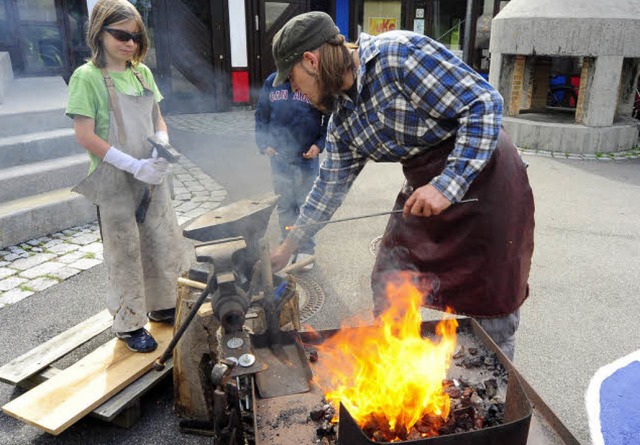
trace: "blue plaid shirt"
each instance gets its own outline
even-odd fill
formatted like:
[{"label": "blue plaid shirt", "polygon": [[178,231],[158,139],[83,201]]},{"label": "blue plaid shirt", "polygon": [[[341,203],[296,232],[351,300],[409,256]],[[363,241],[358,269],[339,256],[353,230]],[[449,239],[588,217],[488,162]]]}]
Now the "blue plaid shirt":
[{"label": "blue plaid shirt", "polygon": [[[462,199],[474,179],[486,164],[496,146],[502,118],[502,99],[498,92],[478,74],[438,43],[425,36],[405,31],[392,31],[374,37],[363,33],[359,40],[359,54],[360,64],[357,74],[357,95],[354,103],[346,94],[339,97],[337,108],[329,122],[326,146],[327,157],[321,167],[319,176],[303,207],[297,225],[329,220],[343,200],[354,181],[368,160],[379,162],[403,162],[421,154],[449,138],[455,136],[455,145],[441,174],[429,182],[453,203]],[[289,236],[298,242],[318,231],[320,226],[292,230]]]}]

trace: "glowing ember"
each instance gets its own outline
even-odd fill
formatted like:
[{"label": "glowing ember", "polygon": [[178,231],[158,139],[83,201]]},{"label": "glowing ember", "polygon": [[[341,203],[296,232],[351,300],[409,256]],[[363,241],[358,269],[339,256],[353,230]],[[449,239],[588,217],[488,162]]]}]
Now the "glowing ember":
[{"label": "glowing ember", "polygon": [[423,296],[406,278],[399,284],[388,284],[387,292],[391,306],[375,325],[356,329],[343,329],[318,347],[323,365],[318,370],[316,380],[325,393],[326,399],[337,408],[341,401],[364,432],[384,430],[384,440],[389,442],[405,440],[408,431],[419,422],[418,429],[422,437],[436,436],[438,427],[446,421],[450,410],[450,398],[442,389],[456,344],[456,329],[458,324],[455,318],[446,317],[437,324],[436,331],[439,341],[435,342],[421,336],[421,323],[420,306]]}]

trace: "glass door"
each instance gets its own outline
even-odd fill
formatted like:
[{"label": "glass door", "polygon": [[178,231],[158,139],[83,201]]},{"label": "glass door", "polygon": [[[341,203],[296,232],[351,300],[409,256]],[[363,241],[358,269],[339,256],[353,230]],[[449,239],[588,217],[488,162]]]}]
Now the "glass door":
[{"label": "glass door", "polygon": [[64,49],[62,17],[58,17],[58,12],[63,13],[56,5],[56,0],[15,0],[14,4],[17,21],[17,32],[23,75],[36,75],[61,74],[67,63],[66,53]]}]

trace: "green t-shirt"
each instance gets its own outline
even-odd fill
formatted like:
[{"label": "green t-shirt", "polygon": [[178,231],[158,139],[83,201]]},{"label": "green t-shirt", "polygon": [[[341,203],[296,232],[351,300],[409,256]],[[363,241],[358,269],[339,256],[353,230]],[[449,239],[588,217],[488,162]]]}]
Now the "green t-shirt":
[{"label": "green t-shirt", "polygon": [[[75,70],[69,82],[67,107],[66,114],[72,118],[76,115],[86,116],[95,120],[95,133],[101,138],[108,142],[109,120],[109,101],[108,92],[100,70],[90,61]],[[144,93],[144,88],[131,69],[129,68],[123,72],[109,72],[117,91],[123,94],[140,96]],[[135,69],[140,73],[153,92],[157,102],[161,101],[163,97],[159,91],[149,67],[140,63]],[[91,161],[90,172],[94,170],[101,161],[99,157],[89,153]]]}]

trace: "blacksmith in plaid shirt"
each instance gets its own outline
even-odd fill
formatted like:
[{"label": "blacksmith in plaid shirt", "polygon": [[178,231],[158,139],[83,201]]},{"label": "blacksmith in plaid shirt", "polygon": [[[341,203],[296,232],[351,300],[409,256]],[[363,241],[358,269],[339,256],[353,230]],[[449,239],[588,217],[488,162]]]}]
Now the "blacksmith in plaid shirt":
[{"label": "blacksmith in plaid shirt", "polygon": [[[361,34],[357,47],[348,48],[330,16],[319,12],[311,12],[293,18],[275,35],[272,48],[278,71],[274,84],[290,79],[294,89],[303,92],[317,108],[333,112],[328,129],[326,147],[327,157],[296,223],[302,225],[329,220],[368,160],[402,163],[407,181],[396,202],[396,209],[403,209],[403,214],[392,216],[382,241],[372,279],[375,315],[389,306],[383,290],[391,275],[404,271],[437,277],[439,291],[425,295],[425,305],[437,309],[452,308],[457,313],[477,317],[508,356],[512,356],[520,306],[529,294],[527,282],[533,246],[533,200],[524,164],[505,132],[501,130],[502,99],[499,93],[478,74],[438,43],[425,36],[406,31],[394,31],[375,36]],[[319,230],[317,225],[292,230],[285,242],[273,252],[272,261],[276,270],[284,266],[293,248]],[[478,198],[478,203],[454,205],[464,198]]]}]

